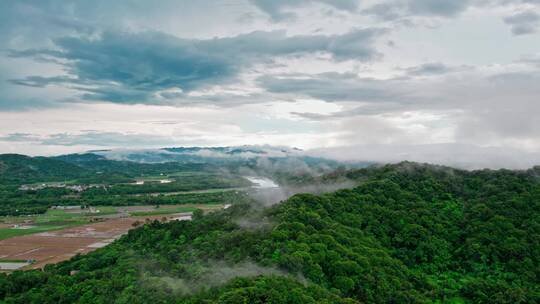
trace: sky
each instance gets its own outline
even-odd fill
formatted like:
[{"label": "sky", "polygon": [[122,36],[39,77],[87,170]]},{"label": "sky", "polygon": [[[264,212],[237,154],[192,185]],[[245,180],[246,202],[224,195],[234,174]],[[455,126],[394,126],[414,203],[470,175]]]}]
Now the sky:
[{"label": "sky", "polygon": [[5,0],[0,4],[0,153],[51,155],[98,149],[151,148],[181,146],[273,145],[295,147],[320,155],[347,160],[399,161],[404,159],[473,167],[502,167],[523,168],[540,162],[540,0],[258,0],[158,1],[126,0],[111,1]]}]

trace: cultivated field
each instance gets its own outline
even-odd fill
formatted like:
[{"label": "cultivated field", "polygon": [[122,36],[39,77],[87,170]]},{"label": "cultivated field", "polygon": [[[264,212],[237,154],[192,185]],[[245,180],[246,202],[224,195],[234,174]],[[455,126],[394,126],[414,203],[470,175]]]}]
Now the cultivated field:
[{"label": "cultivated field", "polygon": [[[58,230],[10,238],[0,241],[0,260],[12,260],[35,261],[23,268],[30,269],[41,268],[47,264],[66,260],[79,253],[83,254],[109,244],[132,228],[134,223],[138,221],[143,221],[147,218],[128,217],[126,218],[110,219],[106,221]],[[150,219],[156,219],[159,217],[146,217]]]},{"label": "cultivated field", "polygon": [[[127,232],[131,228],[148,220],[190,220],[192,211],[199,209],[207,212],[222,209],[224,205],[164,205],[158,207],[152,206],[108,207],[102,216],[95,212],[90,216],[88,212],[81,210],[51,210],[46,214],[41,216],[20,218],[11,218],[0,225],[0,232],[3,232],[4,239],[0,241],[0,270],[8,271],[16,269],[35,269],[44,267],[46,264],[55,263],[66,260],[79,253],[83,254],[107,245]],[[9,231],[17,231],[10,235]]]}]

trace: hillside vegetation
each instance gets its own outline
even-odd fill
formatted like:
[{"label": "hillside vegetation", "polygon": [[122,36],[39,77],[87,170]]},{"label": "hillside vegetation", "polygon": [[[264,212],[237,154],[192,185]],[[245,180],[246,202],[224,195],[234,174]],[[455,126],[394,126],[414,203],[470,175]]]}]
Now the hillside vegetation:
[{"label": "hillside vegetation", "polygon": [[[243,177],[249,175],[269,176],[279,183],[287,183],[312,180],[316,176],[330,172],[341,165],[335,161],[298,155],[279,149],[271,153],[263,149],[255,147],[237,147],[203,148],[174,148],[143,151],[97,151],[80,154],[71,154],[52,157],[32,157],[15,154],[0,154],[0,216],[17,216],[41,214],[54,205],[114,205],[183,204],[187,201],[202,203],[210,194],[202,196],[195,193],[178,195],[182,192],[233,190],[244,190],[253,184]],[[220,202],[229,203],[221,197]],[[218,195],[213,195],[212,203]]]},{"label": "hillside vegetation", "polygon": [[237,204],[225,211],[203,216],[196,212],[193,221],[163,223],[155,222],[133,230],[113,244],[84,256],[78,256],[69,261],[49,266],[43,271],[19,271],[9,275],[0,275],[0,298],[9,303],[306,303],[540,303],[540,182],[537,170],[519,171],[463,171],[442,167],[403,163],[384,167],[341,172],[321,178],[327,182],[346,178],[357,180],[358,187],[321,195],[299,194],[278,205],[262,210],[254,202]]},{"label": "hillside vegetation", "polygon": [[42,182],[61,179],[59,180],[67,180],[79,177],[85,174],[86,170],[78,166],[55,159],[44,157],[32,157],[16,154],[0,154],[0,184],[5,184],[30,183],[39,181]]}]

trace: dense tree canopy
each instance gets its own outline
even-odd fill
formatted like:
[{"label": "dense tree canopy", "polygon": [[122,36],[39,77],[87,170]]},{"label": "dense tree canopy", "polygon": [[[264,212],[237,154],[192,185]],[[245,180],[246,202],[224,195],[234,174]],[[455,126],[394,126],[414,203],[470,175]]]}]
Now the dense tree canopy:
[{"label": "dense tree canopy", "polygon": [[320,179],[326,182],[346,178],[358,181],[356,188],[321,195],[299,194],[278,205],[262,210],[254,203],[239,203],[224,211],[206,215],[196,214],[193,221],[163,223],[153,222],[133,230],[113,244],[89,254],[48,267],[43,271],[17,271],[9,275],[0,275],[0,297],[7,303],[107,303],[173,303],[506,303],[540,303],[540,170],[516,171],[463,171],[442,167],[403,163],[398,165],[341,172]]}]

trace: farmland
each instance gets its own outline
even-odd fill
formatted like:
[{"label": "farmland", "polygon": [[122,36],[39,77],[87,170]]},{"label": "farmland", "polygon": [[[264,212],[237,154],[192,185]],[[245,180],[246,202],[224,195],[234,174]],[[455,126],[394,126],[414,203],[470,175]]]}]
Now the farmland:
[{"label": "farmland", "polygon": [[135,216],[165,215],[179,213],[192,212],[198,209],[205,210],[213,210],[222,208],[222,204],[187,204],[185,205],[149,205],[118,207],[110,206],[100,206],[84,209],[79,208],[67,210],[48,209],[47,213],[29,216],[18,216],[0,217],[0,240],[13,237],[63,229],[87,224],[108,219]]},{"label": "farmland", "polygon": [[[88,163],[77,163],[77,168],[55,161],[48,162],[44,159],[29,159],[12,155],[6,159],[15,168],[19,168],[16,179],[9,176],[0,184],[0,271],[10,271],[21,268],[26,269],[41,268],[47,264],[63,261],[77,254],[83,254],[109,244],[132,228],[153,220],[166,221],[191,219],[191,214],[196,211],[210,212],[246,200],[246,192],[253,184],[242,176],[205,168],[197,165],[159,164],[150,165],[116,162],[95,163],[88,169]],[[74,175],[67,175],[60,173],[67,165]]]},{"label": "farmland", "polygon": [[32,234],[54,230],[62,229],[74,226],[82,225],[88,223],[90,219],[85,213],[69,213],[63,210],[57,210],[49,209],[46,213],[32,216],[11,216],[0,218],[0,240],[16,236]]},{"label": "farmland", "polygon": [[130,229],[148,221],[156,220],[167,221],[174,219],[190,219],[193,211],[200,210],[207,212],[222,209],[224,205],[208,204],[189,204],[187,205],[170,205],[156,206],[150,205],[121,207],[99,206],[88,209],[75,208],[62,210],[50,209],[44,214],[20,217],[5,217],[1,219],[0,230],[0,270],[8,271],[20,268],[29,269],[41,268],[47,264],[54,263],[68,259],[77,254],[83,254],[105,246],[124,234]]},{"label": "farmland", "polygon": [[33,261],[27,268],[41,268],[46,264],[53,263],[68,259],[77,254],[83,254],[104,246],[128,231],[138,219],[134,218],[119,218],[97,223],[90,224],[58,230],[16,237],[0,241],[0,263],[5,258],[7,261],[15,259]]}]

